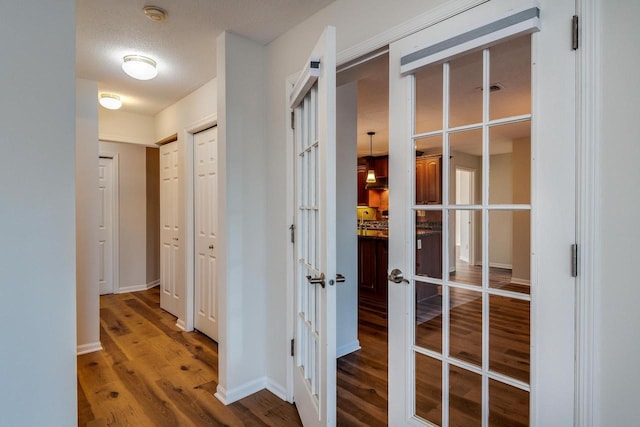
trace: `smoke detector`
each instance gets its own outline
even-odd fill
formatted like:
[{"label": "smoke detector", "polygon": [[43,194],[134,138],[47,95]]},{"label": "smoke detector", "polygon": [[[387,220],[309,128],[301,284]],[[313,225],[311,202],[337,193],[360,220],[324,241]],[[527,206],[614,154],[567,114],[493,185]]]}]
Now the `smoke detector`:
[{"label": "smoke detector", "polygon": [[158,22],[164,22],[167,18],[167,12],[163,9],[159,7],[150,5],[143,8],[144,13],[147,17],[153,21]]}]

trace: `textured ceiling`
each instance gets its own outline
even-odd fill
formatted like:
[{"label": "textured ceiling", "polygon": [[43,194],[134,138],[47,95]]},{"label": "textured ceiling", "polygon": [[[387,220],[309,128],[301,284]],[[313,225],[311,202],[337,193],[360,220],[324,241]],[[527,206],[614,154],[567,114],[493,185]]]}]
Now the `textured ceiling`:
[{"label": "textured ceiling", "polygon": [[[100,92],[109,92],[119,94],[124,102],[122,111],[153,115],[182,98],[216,76],[216,38],[225,29],[263,44],[267,44],[306,18],[335,0],[140,0],[77,0],[76,27],[76,77],[97,81]],[[122,57],[127,54],[141,54],[154,58],[158,63],[159,77],[149,81],[137,81],[127,76],[121,69]],[[145,5],[159,6],[168,12],[168,19],[162,23],[154,22],[145,16],[142,10]]]}]

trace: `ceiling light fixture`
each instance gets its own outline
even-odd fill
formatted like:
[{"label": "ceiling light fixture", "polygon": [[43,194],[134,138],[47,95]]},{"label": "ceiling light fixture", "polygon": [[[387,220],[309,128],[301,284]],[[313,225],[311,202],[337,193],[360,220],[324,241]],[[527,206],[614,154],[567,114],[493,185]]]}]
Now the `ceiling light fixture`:
[{"label": "ceiling light fixture", "polygon": [[100,95],[99,100],[100,105],[107,109],[114,110],[121,108],[122,102],[118,95],[105,93]]},{"label": "ceiling light fixture", "polygon": [[152,59],[141,55],[128,55],[123,58],[122,68],[125,73],[134,78],[140,80],[149,80],[154,78],[158,75],[156,62]]},{"label": "ceiling light fixture", "polygon": [[371,131],[367,132],[367,133],[370,137],[370,167],[367,173],[366,182],[369,183],[375,183],[376,181],[375,171],[371,168],[372,164],[371,164],[373,159],[372,150],[372,139],[374,134],[375,136],[375,132]]},{"label": "ceiling light fixture", "polygon": [[143,8],[144,14],[150,19],[155,22],[164,22],[167,18],[167,14],[166,10],[156,6],[150,5]]}]

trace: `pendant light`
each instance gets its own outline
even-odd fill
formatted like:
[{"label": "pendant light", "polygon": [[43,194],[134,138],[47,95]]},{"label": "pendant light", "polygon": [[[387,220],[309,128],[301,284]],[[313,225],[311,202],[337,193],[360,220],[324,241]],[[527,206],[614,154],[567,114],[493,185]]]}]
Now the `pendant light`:
[{"label": "pendant light", "polygon": [[[374,183],[376,182],[376,178],[374,169],[371,168],[372,165],[370,163],[370,167],[367,173],[366,182],[369,183]],[[367,133],[370,137],[370,158],[371,158],[370,162],[371,162],[373,158],[372,151],[372,139],[374,134],[375,136],[375,132],[371,131],[367,132]]]}]

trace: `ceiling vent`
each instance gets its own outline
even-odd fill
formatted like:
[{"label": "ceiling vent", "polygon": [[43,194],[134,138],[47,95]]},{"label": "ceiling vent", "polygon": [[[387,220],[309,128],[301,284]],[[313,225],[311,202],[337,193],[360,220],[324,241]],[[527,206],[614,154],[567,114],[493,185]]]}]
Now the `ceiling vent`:
[{"label": "ceiling vent", "polygon": [[167,18],[167,12],[163,9],[159,7],[155,6],[145,6],[143,9],[145,15],[150,19],[155,22],[164,22]]}]

